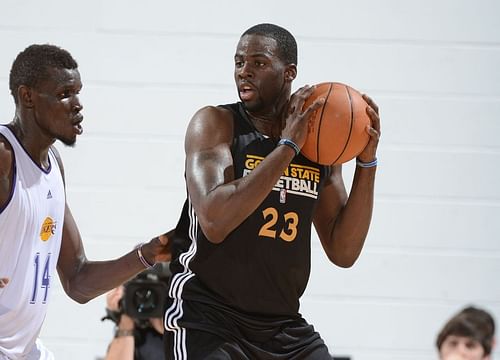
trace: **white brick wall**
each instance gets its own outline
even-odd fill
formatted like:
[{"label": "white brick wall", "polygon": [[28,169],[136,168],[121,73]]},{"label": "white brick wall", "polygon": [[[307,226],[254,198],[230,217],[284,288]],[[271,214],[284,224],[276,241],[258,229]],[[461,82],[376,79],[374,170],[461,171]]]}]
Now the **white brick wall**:
[{"label": "white brick wall", "polygon": [[[362,256],[352,269],[340,269],[328,264],[316,237],[313,244],[313,267],[309,287],[302,301],[302,314],[316,326],[335,354],[346,354],[357,360],[435,360],[434,339],[441,325],[453,313],[471,301],[492,311],[500,328],[500,170],[500,66],[500,2],[493,0],[425,0],[413,3],[390,0],[324,1],[305,3],[291,0],[238,2],[228,0],[167,2],[159,0],[142,1],[90,0],[73,4],[59,1],[3,0],[0,4],[0,123],[11,120],[14,109],[8,89],[8,74],[15,55],[31,43],[54,43],[69,49],[79,62],[83,80],[84,133],[74,150],[59,146],[65,162],[69,201],[83,236],[89,259],[104,259],[119,256],[138,242],[175,225],[184,197],[183,168],[183,141],[185,128],[192,114],[203,105],[236,101],[232,77],[233,53],[239,34],[254,23],[271,21],[289,28],[299,40],[299,75],[295,86],[323,81],[343,81],[371,95],[380,104],[383,128],[373,224]],[[58,283],[41,336],[60,359],[87,360],[103,355],[111,335],[111,324],[98,321],[104,313],[104,297],[81,306],[67,299]],[[352,175],[352,164],[345,166],[346,183]]]}]

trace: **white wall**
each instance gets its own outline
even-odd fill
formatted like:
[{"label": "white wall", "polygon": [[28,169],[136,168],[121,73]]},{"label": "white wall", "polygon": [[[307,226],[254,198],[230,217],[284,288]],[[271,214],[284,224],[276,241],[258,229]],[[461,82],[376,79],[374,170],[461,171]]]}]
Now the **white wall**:
[{"label": "white wall", "polygon": [[[374,219],[363,253],[354,268],[343,270],[328,264],[316,237],[313,243],[313,267],[309,287],[302,301],[302,313],[318,329],[335,354],[346,354],[357,360],[435,360],[434,340],[439,328],[450,315],[470,302],[492,311],[500,327],[500,139],[500,2],[493,0],[423,0],[418,2],[379,0],[297,2],[292,0],[239,2],[229,0],[168,2],[159,0],[138,1],[90,0],[75,3],[50,0],[0,1],[0,122],[5,123],[12,119],[14,108],[8,89],[8,74],[15,55],[31,43],[54,43],[70,50],[78,61],[83,79],[84,133],[74,150],[59,146],[65,162],[69,201],[82,233],[89,259],[105,259],[121,255],[138,243],[175,225],[184,197],[183,168],[183,134],[191,115],[201,106],[235,101],[236,94],[232,78],[232,56],[240,33],[257,22],[273,22],[291,29],[299,43],[299,76],[295,85],[325,81],[343,81],[371,95],[380,104],[383,132],[380,146]],[[104,313],[103,296],[83,306],[69,301],[58,283],[41,336],[60,359],[87,360],[103,355],[112,332],[111,324],[98,321]],[[352,164],[347,164],[345,173],[348,184],[352,175]]]}]

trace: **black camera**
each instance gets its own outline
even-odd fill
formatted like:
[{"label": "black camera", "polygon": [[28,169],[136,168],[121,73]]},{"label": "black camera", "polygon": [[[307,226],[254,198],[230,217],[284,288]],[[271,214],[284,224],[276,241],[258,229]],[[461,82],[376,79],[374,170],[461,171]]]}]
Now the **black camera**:
[{"label": "black camera", "polygon": [[124,284],[124,294],[121,300],[121,308],[124,313],[137,320],[145,320],[149,318],[159,318],[163,317],[166,305],[166,300],[168,288],[168,283],[171,275],[168,263],[157,263],[151,268],[144,271],[131,280]]}]

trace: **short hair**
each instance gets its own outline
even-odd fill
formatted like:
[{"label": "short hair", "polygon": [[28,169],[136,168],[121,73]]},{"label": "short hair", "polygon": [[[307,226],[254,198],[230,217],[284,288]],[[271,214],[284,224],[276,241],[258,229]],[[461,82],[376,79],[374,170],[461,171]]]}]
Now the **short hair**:
[{"label": "short hair", "polygon": [[436,344],[439,351],[446,338],[451,335],[469,337],[479,342],[483,347],[485,355],[489,355],[491,353],[493,345],[495,330],[495,323],[493,318],[487,311],[472,306],[468,306],[459,312],[450,319],[448,321],[438,335],[436,342]]},{"label": "short hair", "polygon": [[280,54],[280,58],[287,64],[297,64],[298,58],[297,44],[295,39],[293,35],[287,30],[277,25],[267,23],[263,23],[251,27],[244,32],[241,36],[242,37],[246,35],[260,35],[274,39],[277,43]]},{"label": "short hair", "polygon": [[10,73],[9,84],[10,91],[17,105],[17,91],[19,86],[23,85],[31,87],[36,87],[42,81],[49,77],[48,68],[54,68],[75,69],[79,66],[76,61],[69,52],[57,46],[48,44],[38,45],[40,44],[32,44],[18,54],[12,65]]}]

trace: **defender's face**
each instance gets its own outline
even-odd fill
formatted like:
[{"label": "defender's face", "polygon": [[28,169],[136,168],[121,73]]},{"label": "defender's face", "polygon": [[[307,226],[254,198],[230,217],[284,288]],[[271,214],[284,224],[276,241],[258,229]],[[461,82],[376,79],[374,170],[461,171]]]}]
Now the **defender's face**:
[{"label": "defender's face", "polygon": [[234,59],[235,63],[234,74],[240,100],[244,103],[247,109],[254,113],[261,114],[274,110],[277,101],[284,96],[289,89],[286,85],[285,78],[285,74],[286,66],[279,56],[276,40],[260,35],[245,35],[240,40],[237,47]]},{"label": "defender's face", "polygon": [[484,350],[481,344],[476,340],[472,338],[468,337],[461,336],[449,335],[444,341],[441,346],[440,353],[440,360],[486,360],[490,358],[484,354]]},{"label": "defender's face", "polygon": [[77,69],[50,68],[49,71],[50,77],[39,84],[32,90],[34,118],[40,131],[49,138],[57,139],[68,145],[73,145],[76,141],[76,137],[82,133],[82,129],[81,124],[83,117],[81,113],[82,107],[78,96],[82,86],[80,75]]}]

